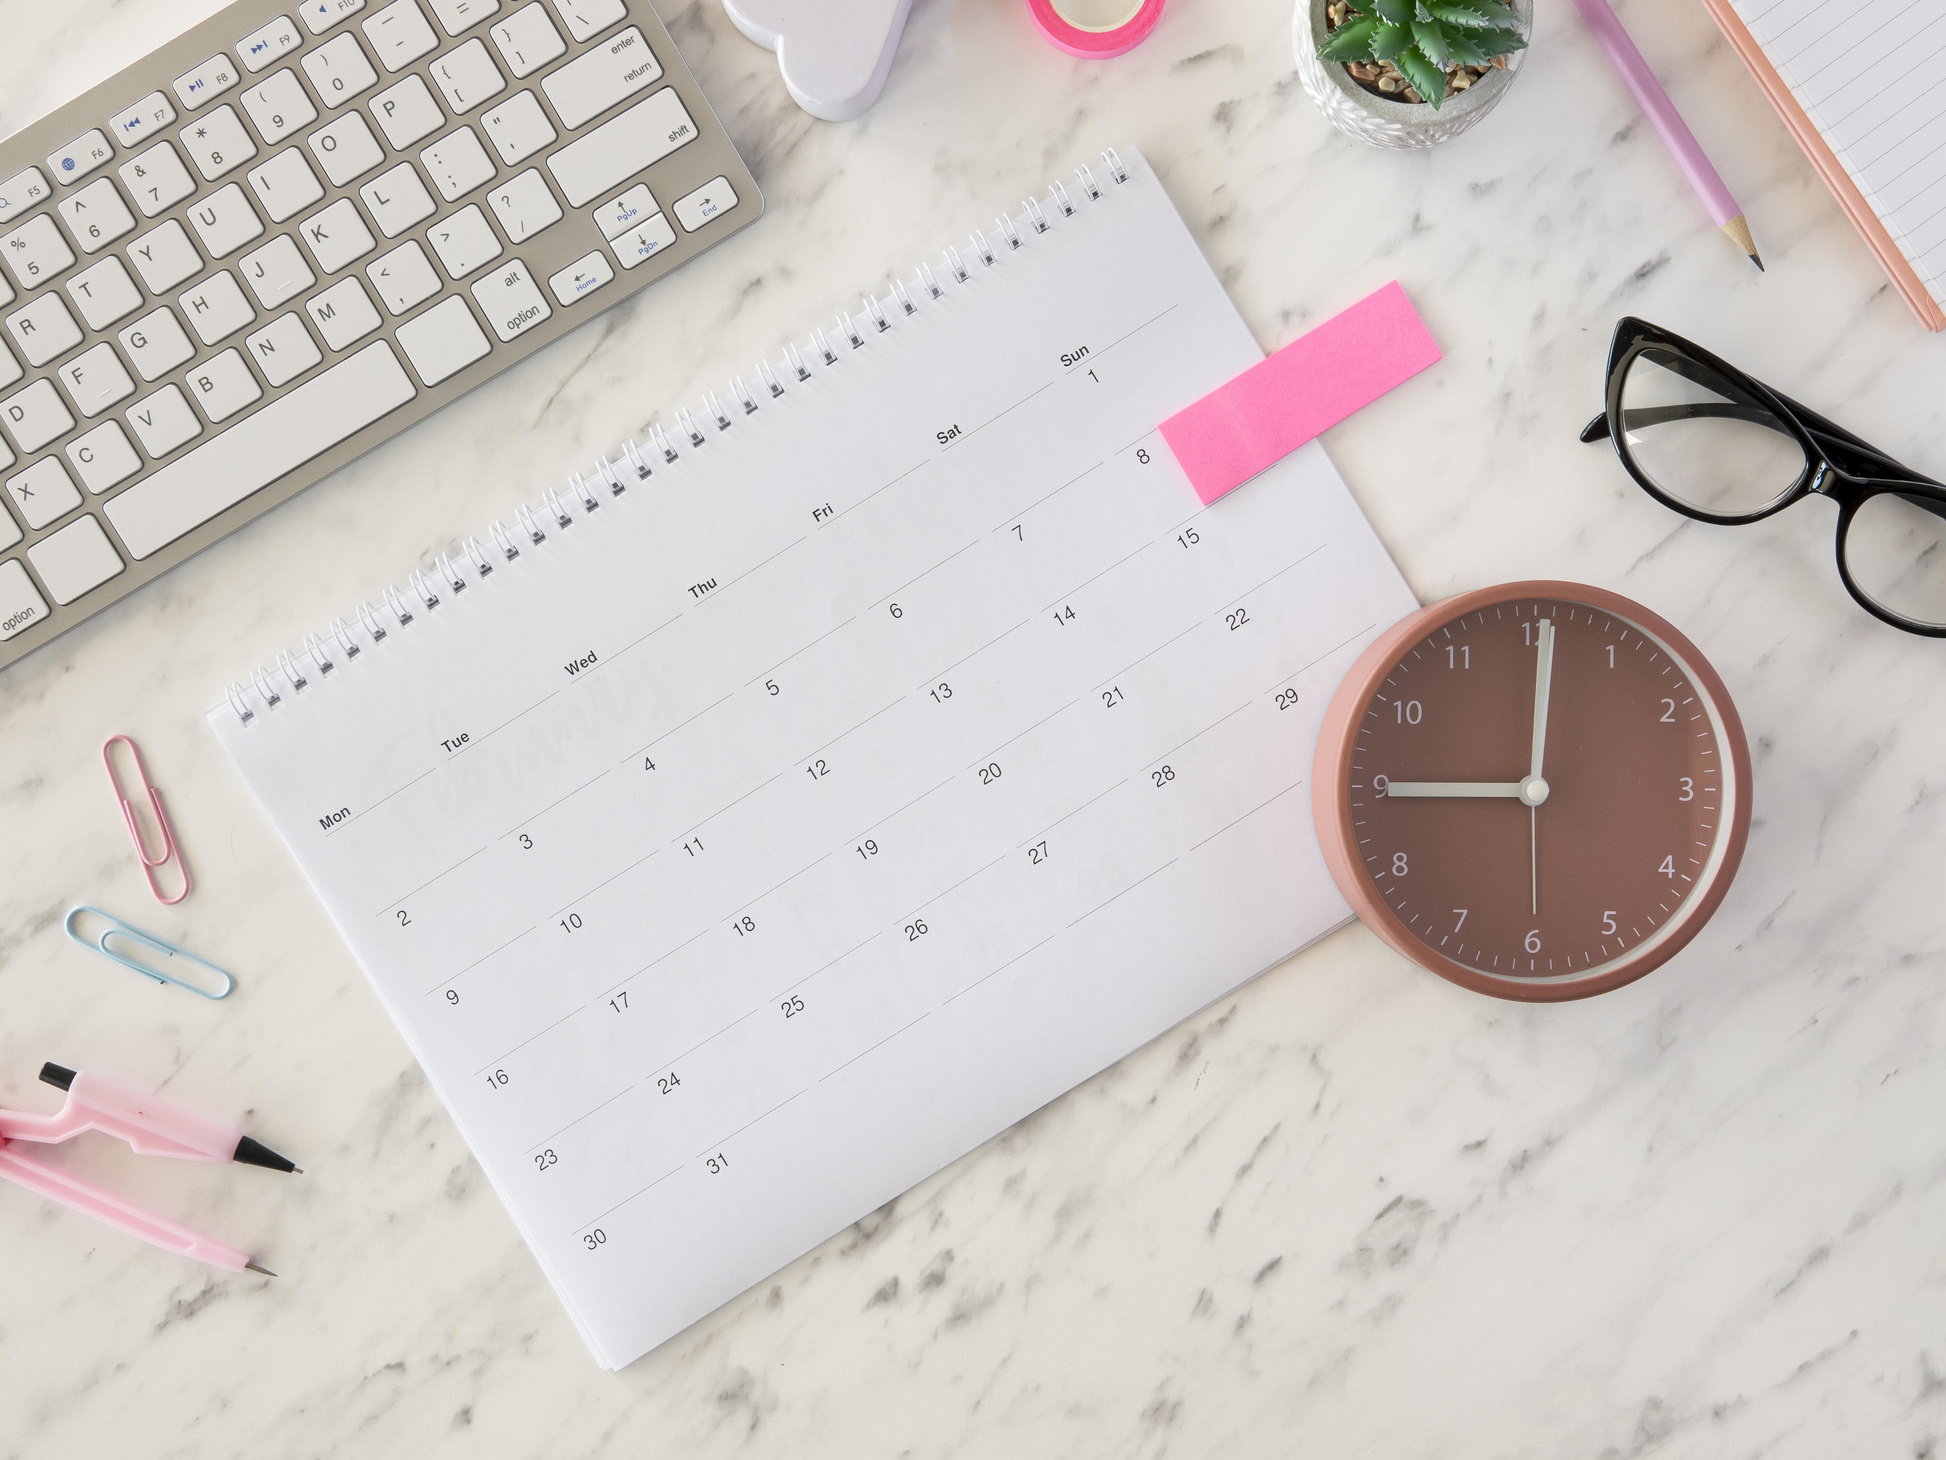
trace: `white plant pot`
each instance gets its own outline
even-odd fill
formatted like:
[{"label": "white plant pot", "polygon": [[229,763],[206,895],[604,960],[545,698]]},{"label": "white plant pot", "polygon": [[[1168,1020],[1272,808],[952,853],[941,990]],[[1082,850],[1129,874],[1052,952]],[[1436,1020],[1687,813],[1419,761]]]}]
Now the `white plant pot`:
[{"label": "white plant pot", "polygon": [[[1428,104],[1396,101],[1371,93],[1350,76],[1342,63],[1321,61],[1316,52],[1327,37],[1326,0],[1297,0],[1294,22],[1294,48],[1300,82],[1307,94],[1338,130],[1372,146],[1400,149],[1431,147],[1474,127],[1499,101],[1511,85],[1527,51],[1510,54],[1505,67],[1490,71],[1470,88],[1446,101],[1436,110]],[[1523,33],[1532,36],[1532,0],[1512,0]]]}]

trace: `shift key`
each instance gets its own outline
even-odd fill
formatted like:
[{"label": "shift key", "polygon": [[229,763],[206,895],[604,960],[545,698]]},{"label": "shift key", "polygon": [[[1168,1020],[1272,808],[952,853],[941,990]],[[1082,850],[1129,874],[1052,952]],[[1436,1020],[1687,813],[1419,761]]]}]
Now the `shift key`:
[{"label": "shift key", "polygon": [[674,89],[665,88],[547,158],[547,165],[571,207],[582,207],[697,137],[697,129]]}]

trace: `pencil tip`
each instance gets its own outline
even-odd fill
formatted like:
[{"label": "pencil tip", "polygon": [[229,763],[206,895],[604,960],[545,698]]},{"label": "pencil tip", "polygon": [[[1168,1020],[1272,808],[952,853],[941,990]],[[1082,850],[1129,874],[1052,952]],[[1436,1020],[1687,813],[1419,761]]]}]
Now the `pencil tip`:
[{"label": "pencil tip", "polygon": [[1748,255],[1760,272],[1767,272],[1763,263],[1759,255],[1753,251]]},{"label": "pencil tip", "polygon": [[245,1265],[248,1270],[256,1272],[267,1277],[276,1277],[277,1275],[272,1271],[257,1264],[253,1261],[247,1261]]}]

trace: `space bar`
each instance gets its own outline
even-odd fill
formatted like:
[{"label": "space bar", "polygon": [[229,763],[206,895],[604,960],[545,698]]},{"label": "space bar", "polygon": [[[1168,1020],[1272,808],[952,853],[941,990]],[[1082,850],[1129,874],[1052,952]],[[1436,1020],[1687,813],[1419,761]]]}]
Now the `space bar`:
[{"label": "space bar", "polygon": [[104,510],[133,558],[142,559],[360,431],[415,397],[416,392],[388,343],[381,339],[233,425],[106,503]]}]

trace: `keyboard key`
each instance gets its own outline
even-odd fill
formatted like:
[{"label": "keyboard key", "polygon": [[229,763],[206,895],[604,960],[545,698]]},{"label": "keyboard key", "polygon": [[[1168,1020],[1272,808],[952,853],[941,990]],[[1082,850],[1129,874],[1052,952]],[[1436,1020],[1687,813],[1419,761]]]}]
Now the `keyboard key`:
[{"label": "keyboard key", "polygon": [[455,295],[396,329],[396,338],[426,386],[433,386],[490,352],[490,344],[462,299]]},{"label": "keyboard key", "polygon": [[142,303],[142,295],[119,258],[111,256],[69,279],[64,286],[90,329],[99,331],[132,313]]},{"label": "keyboard key", "polygon": [[52,597],[60,604],[68,604],[123,571],[123,562],[95,517],[86,516],[28,548],[27,556]]},{"label": "keyboard key", "polygon": [[419,158],[442,195],[450,203],[493,177],[495,168],[471,127],[462,127],[422,151]]},{"label": "keyboard key", "polygon": [[535,0],[494,25],[489,32],[513,76],[522,79],[566,52],[566,47],[543,6]]},{"label": "keyboard key", "polygon": [[143,380],[159,380],[198,352],[168,305],[143,315],[115,337]]},{"label": "keyboard key", "polygon": [[102,342],[64,363],[56,372],[64,389],[84,418],[92,418],[135,393],[135,385],[112,345]]},{"label": "keyboard key", "polygon": [[47,293],[7,317],[6,325],[28,365],[34,367],[45,365],[81,342],[83,335],[59,293]]},{"label": "keyboard key", "polygon": [[625,0],[553,0],[575,41],[582,42],[626,16]]},{"label": "keyboard key", "polygon": [[375,242],[352,200],[344,197],[301,224],[299,232],[322,272],[328,276],[375,248]]},{"label": "keyboard key", "polygon": [[142,465],[140,457],[117,422],[111,420],[76,438],[66,446],[65,452],[89,492],[98,495],[138,472]]},{"label": "keyboard key", "polygon": [[280,235],[267,244],[243,257],[237,267],[264,309],[275,308],[315,284],[315,277],[291,235]]},{"label": "keyboard key", "polygon": [[518,245],[561,219],[562,210],[538,170],[528,169],[491,190],[488,199],[510,243]]},{"label": "keyboard key", "polygon": [[[10,386],[24,375],[24,371],[4,344],[0,344],[0,387]],[[4,460],[0,460],[0,467],[9,463]],[[0,450],[4,450],[4,446],[0,446]]]},{"label": "keyboard key", "polygon": [[179,321],[168,307],[163,306],[142,317],[118,333],[116,339],[145,382],[152,382],[194,357],[195,349]]},{"label": "keyboard key", "polygon": [[242,94],[242,103],[266,144],[275,145],[317,118],[317,111],[293,70],[285,67]]},{"label": "keyboard key", "polygon": [[196,191],[196,185],[172,145],[163,140],[118,169],[119,175],[145,217],[153,217]]},{"label": "keyboard key", "polygon": [[92,254],[134,229],[135,221],[111,179],[104,177],[61,200],[56,210],[83,253]]},{"label": "keyboard key", "polygon": [[0,401],[0,421],[22,454],[31,454],[72,430],[75,422],[51,382],[42,378],[12,396]]},{"label": "keyboard key", "polygon": [[203,262],[179,221],[172,219],[134,241],[128,248],[129,257],[150,294],[159,295],[197,274],[203,268]]},{"label": "keyboard key", "polygon": [[676,201],[672,206],[675,214],[685,231],[694,232],[711,219],[735,207],[739,199],[726,178],[719,176]]},{"label": "keyboard key", "polygon": [[322,361],[322,354],[295,312],[281,315],[269,325],[245,338],[245,346],[272,387],[281,387]]},{"label": "keyboard key", "polygon": [[289,17],[280,17],[248,35],[235,46],[236,52],[246,69],[252,74],[257,74],[282,56],[299,47],[301,38]]},{"label": "keyboard key", "polygon": [[480,39],[475,38],[436,60],[431,69],[433,79],[444,95],[449,109],[457,116],[470,110],[505,88],[505,82]]},{"label": "keyboard key", "polygon": [[632,269],[675,242],[675,232],[664,215],[658,212],[644,224],[612,242],[619,261],[624,269]]},{"label": "keyboard key", "polygon": [[516,164],[554,141],[558,135],[532,91],[523,91],[496,107],[481,114],[481,124],[504,165]]},{"label": "keyboard key", "polygon": [[600,288],[615,277],[606,255],[597,250],[588,254],[568,267],[550,276],[549,287],[559,303],[565,307]]},{"label": "keyboard key", "polygon": [[697,137],[698,133],[674,88],[663,89],[551,155],[546,162],[571,207],[582,207]]},{"label": "keyboard key", "polygon": [[213,275],[179,297],[179,306],[204,345],[214,345],[253,321],[256,316],[233,274],[226,270]]},{"label": "keyboard key", "polygon": [[527,330],[551,317],[552,311],[545,301],[524,263],[517,258],[471,286],[471,290],[483,313],[502,342],[511,341]]},{"label": "keyboard key", "polygon": [[343,187],[384,160],[384,152],[361,114],[353,111],[315,132],[306,141],[334,186]]},{"label": "keyboard key", "polygon": [[51,191],[39,168],[29,167],[0,183],[0,223],[5,223],[19,213],[45,199]]},{"label": "keyboard key", "polygon": [[64,187],[77,182],[111,159],[113,150],[108,138],[99,129],[88,132],[64,148],[48,155],[47,164],[56,181]]},{"label": "keyboard key", "polygon": [[501,255],[502,247],[497,236],[477,205],[471,205],[451,216],[441,220],[428,230],[428,239],[450,276],[457,281]]},{"label": "keyboard key", "polygon": [[163,93],[156,90],[133,106],[110,119],[110,130],[117,142],[125,148],[135,145],[162,127],[172,124],[177,118],[176,110]]},{"label": "keyboard key", "polygon": [[43,214],[30,219],[18,229],[0,237],[0,258],[4,258],[9,271],[23,290],[30,290],[48,281],[73,264],[74,255],[51,217]]},{"label": "keyboard key", "polygon": [[438,275],[418,242],[410,241],[366,266],[365,272],[389,312],[395,316],[402,315],[418,304],[438,293],[441,286]]},{"label": "keyboard key", "polygon": [[328,109],[334,109],[346,103],[376,83],[377,75],[353,34],[347,31],[303,57],[302,64],[314,87]]},{"label": "keyboard key", "polygon": [[360,196],[383,234],[392,239],[434,213],[437,207],[410,162],[402,162],[360,189]]},{"label": "keyboard key", "polygon": [[[201,433],[201,426],[180,386],[171,384],[123,413],[152,458],[159,460]],[[110,520],[121,526],[114,513],[110,512]]]},{"label": "keyboard key", "polygon": [[304,0],[300,13],[308,30],[314,36],[322,33],[337,23],[364,8],[365,0]]},{"label": "keyboard key", "polygon": [[262,390],[241,354],[233,348],[224,351],[192,370],[186,379],[191,394],[211,424],[218,424],[261,398]]},{"label": "keyboard key", "polygon": [[306,309],[330,348],[335,351],[341,351],[379,327],[382,320],[356,277],[348,277],[307,302]]},{"label": "keyboard key", "polygon": [[368,104],[373,115],[394,149],[401,150],[431,134],[444,125],[445,117],[423,77],[412,75],[372,98]]},{"label": "keyboard key", "polygon": [[179,138],[205,181],[214,181],[257,155],[257,149],[232,106],[225,104],[179,133]]},{"label": "keyboard key", "polygon": [[[246,176],[272,223],[281,223],[324,197],[324,190],[299,149],[293,147],[277,154]],[[192,216],[200,218],[203,205],[198,204]],[[205,244],[214,252],[214,247],[205,236]]]},{"label": "keyboard key", "polygon": [[6,483],[7,492],[29,528],[36,529],[44,528],[81,505],[81,497],[58,457],[46,457],[23,472],[8,479]]},{"label": "keyboard key", "polygon": [[[33,585],[25,569],[18,560],[9,560],[0,564],[0,641],[12,638],[46,617],[46,604]],[[19,540],[20,532],[9,520],[0,520],[0,547]]]},{"label": "keyboard key", "polygon": [[104,509],[133,557],[143,558],[412,400],[416,392],[387,342],[381,339],[315,376],[107,502]]},{"label": "keyboard key", "polygon": [[[193,205],[189,216],[208,257],[213,260],[222,258],[263,233],[264,227],[239,185],[231,183]],[[282,155],[293,158],[301,169],[305,165],[294,151]],[[323,194],[311,178],[314,194],[310,201]],[[257,186],[257,172],[250,175],[253,186]],[[265,191],[258,185],[260,195]]]},{"label": "keyboard key", "polygon": [[219,94],[237,83],[238,77],[237,69],[226,56],[219,55],[208,59],[195,68],[175,80],[173,87],[186,110],[195,111]]},{"label": "keyboard key", "polygon": [[638,28],[631,27],[547,76],[541,84],[563,125],[572,131],[627,97],[648,87],[662,76],[662,68],[651,53]]},{"label": "keyboard key", "polygon": [[448,36],[457,37],[465,30],[498,12],[500,0],[430,0],[432,8]]},{"label": "keyboard key", "polygon": [[605,238],[612,240],[632,230],[659,210],[647,186],[643,184],[635,186],[620,196],[593,209],[593,218]]},{"label": "keyboard key", "polygon": [[362,29],[387,72],[394,72],[436,48],[439,40],[413,0],[397,0],[362,23]]}]

